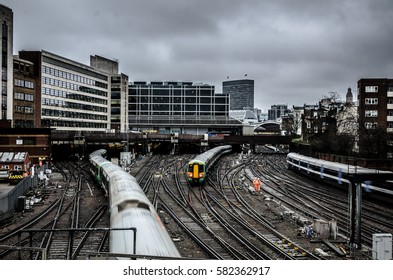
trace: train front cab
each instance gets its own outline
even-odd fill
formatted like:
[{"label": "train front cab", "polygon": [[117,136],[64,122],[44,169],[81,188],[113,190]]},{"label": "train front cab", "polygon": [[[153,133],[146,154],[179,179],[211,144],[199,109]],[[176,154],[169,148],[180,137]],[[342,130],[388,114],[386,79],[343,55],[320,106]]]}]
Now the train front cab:
[{"label": "train front cab", "polygon": [[187,178],[190,183],[195,185],[202,184],[204,180],[205,176],[205,164],[202,162],[197,161],[193,161],[189,163],[187,173]]}]

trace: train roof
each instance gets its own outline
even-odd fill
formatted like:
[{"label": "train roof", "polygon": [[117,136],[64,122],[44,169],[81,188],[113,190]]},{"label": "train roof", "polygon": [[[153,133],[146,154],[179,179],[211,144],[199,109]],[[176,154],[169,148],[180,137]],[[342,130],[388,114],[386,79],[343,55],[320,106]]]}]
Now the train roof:
[{"label": "train roof", "polygon": [[200,161],[205,162],[209,159],[215,154],[220,151],[230,149],[232,149],[232,146],[230,145],[225,145],[223,146],[219,146],[211,149],[197,156],[192,160],[195,161]]},{"label": "train roof", "polygon": [[288,157],[310,163],[310,164],[321,165],[327,168],[334,170],[341,170],[342,174],[355,175],[380,175],[393,176],[393,172],[376,169],[367,168],[359,166],[357,166],[335,162],[309,157],[295,153],[290,153],[286,156]]}]

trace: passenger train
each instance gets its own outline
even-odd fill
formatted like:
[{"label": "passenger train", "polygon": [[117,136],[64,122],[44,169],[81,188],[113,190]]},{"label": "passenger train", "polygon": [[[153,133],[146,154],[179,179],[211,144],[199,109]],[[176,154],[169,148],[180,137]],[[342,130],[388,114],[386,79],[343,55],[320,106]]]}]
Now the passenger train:
[{"label": "passenger train", "polygon": [[218,159],[225,154],[229,153],[233,150],[231,145],[226,145],[224,146],[220,146],[209,150],[199,155],[192,160],[188,164],[186,176],[188,181],[191,185],[202,185],[206,179],[206,175],[209,169],[214,163]]},{"label": "passenger train", "polygon": [[[286,158],[288,169],[308,175],[306,176],[315,177],[339,186],[349,182],[348,177],[357,174],[379,174],[390,175],[393,180],[393,172],[366,168],[362,167],[328,161],[305,156],[295,153],[289,153]],[[364,181],[361,186],[366,193],[373,193],[384,196],[388,195],[393,198],[393,185],[392,181],[387,181],[383,183],[380,183],[368,181]]]},{"label": "passenger train", "polygon": [[89,154],[90,166],[92,172],[109,197],[110,217],[110,226],[112,229],[121,228],[136,228],[136,232],[129,230],[112,230],[110,233],[109,245],[111,253],[118,254],[128,254],[158,257],[168,257],[179,258],[181,257],[178,251],[155,210],[153,206],[140,187],[135,178],[126,172],[119,166],[105,159],[106,150],[102,149]]}]

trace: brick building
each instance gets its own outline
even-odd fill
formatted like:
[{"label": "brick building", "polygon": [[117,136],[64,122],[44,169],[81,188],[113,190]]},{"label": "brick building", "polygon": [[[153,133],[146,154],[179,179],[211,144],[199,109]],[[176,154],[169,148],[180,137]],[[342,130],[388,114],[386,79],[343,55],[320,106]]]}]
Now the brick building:
[{"label": "brick building", "polygon": [[46,128],[2,128],[0,131],[0,152],[27,152],[33,164],[37,164],[41,161],[44,163],[50,161],[51,155],[51,130]]},{"label": "brick building", "polygon": [[[367,78],[358,80],[358,99],[359,107],[358,105],[359,121],[359,137],[365,141],[359,141],[359,148],[361,152],[370,149],[370,142],[373,135],[378,131],[383,132],[384,135],[375,136],[376,139],[380,140],[385,136],[385,145],[386,150],[377,149],[373,152],[375,157],[381,157],[385,156],[380,154],[382,152],[386,152],[386,156],[389,157],[393,157],[393,147],[388,139],[393,132],[393,79],[383,78]],[[370,141],[366,141],[366,137],[370,139]]]},{"label": "brick building", "polygon": [[36,79],[34,75],[34,64],[30,61],[19,59],[16,55],[14,58],[14,88],[13,92],[14,96],[13,107],[13,122],[15,128],[26,128],[41,127],[41,95],[36,90]]}]

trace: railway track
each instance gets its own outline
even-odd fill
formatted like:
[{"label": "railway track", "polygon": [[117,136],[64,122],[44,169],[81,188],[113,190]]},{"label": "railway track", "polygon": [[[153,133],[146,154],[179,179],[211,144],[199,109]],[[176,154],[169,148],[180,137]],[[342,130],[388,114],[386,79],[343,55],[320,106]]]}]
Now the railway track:
[{"label": "railway track", "polygon": [[[145,164],[131,168],[130,173],[141,181],[141,187],[152,202],[182,256],[186,258],[209,259],[320,259],[327,258],[316,254],[314,249],[321,248],[329,253],[328,259],[345,259],[346,255],[336,255],[318,241],[318,236],[308,237],[298,234],[301,223],[308,220],[336,218],[342,238],[347,237],[348,215],[346,193],[335,192],[331,189],[287,171],[284,156],[270,155],[250,155],[239,158],[233,155],[223,157],[210,172],[204,187],[190,187],[185,177],[184,171],[188,161],[196,155],[168,156],[154,156],[147,158]],[[10,248],[0,249],[0,259],[40,259],[42,251],[28,252],[21,252],[13,250],[19,244],[25,247],[46,248],[48,259],[78,259],[90,254],[108,251],[107,231],[104,230],[109,226],[107,211],[104,207],[106,199],[100,189],[90,180],[86,162],[66,162],[59,166],[63,172],[63,176],[52,181],[52,186],[45,190],[52,203],[42,209],[42,215],[36,215],[28,222],[0,235],[0,244]],[[371,234],[377,232],[392,232],[393,209],[365,200],[362,211],[362,239],[365,244],[369,245]],[[261,177],[263,184],[261,194],[248,191],[254,177]],[[347,244],[339,243],[336,248],[344,248]],[[32,242],[27,235],[34,230]],[[18,236],[22,231],[25,236],[18,241]]]},{"label": "railway track", "polygon": [[[254,176],[260,176],[264,178],[266,188],[265,191],[277,201],[285,205],[295,213],[299,213],[310,220],[323,219],[328,221],[332,219],[336,220],[342,237],[346,240],[349,235],[349,216],[348,195],[346,190],[340,190],[331,186],[324,185],[323,183],[308,179],[287,171],[284,163],[286,158],[274,156],[266,156],[262,159],[261,155],[258,159],[259,164],[253,164],[250,168],[250,173]],[[372,201],[362,200],[362,244],[372,247],[372,234],[382,232],[393,232],[393,225],[392,221],[393,209],[378,204]],[[370,257],[370,251],[367,256]],[[250,176],[247,180],[251,180]]]},{"label": "railway track", "polygon": [[[97,227],[108,228],[109,224],[106,207],[106,200],[103,196],[101,189],[95,187],[95,183],[90,180],[90,176],[87,170],[84,170],[80,163],[73,163],[67,162],[57,165],[62,171],[63,179],[58,178],[47,187],[46,191],[50,190],[46,201],[54,200],[47,208],[42,207],[42,212],[36,214],[32,220],[14,228],[0,237],[1,245],[10,247],[6,250],[0,250],[0,259],[39,259],[43,258],[52,259],[75,259],[83,256],[86,252],[102,250],[107,250],[108,248],[105,232],[96,232]],[[32,246],[37,249],[35,251],[29,250]],[[60,187],[59,182],[63,182]]]}]

